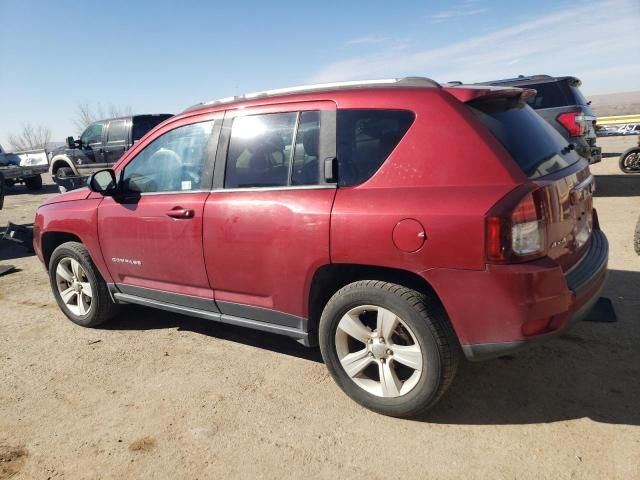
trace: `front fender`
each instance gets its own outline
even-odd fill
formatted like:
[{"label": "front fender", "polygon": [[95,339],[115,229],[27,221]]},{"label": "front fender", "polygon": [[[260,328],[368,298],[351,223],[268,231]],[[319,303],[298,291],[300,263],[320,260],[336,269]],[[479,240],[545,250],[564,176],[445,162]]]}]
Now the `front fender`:
[{"label": "front fender", "polygon": [[59,168],[63,167],[67,167],[72,169],[74,175],[78,175],[78,172],[74,164],[68,156],[63,154],[64,155],[58,155],[53,157],[51,161],[51,165],[49,171],[52,178],[55,178],[55,173]]}]

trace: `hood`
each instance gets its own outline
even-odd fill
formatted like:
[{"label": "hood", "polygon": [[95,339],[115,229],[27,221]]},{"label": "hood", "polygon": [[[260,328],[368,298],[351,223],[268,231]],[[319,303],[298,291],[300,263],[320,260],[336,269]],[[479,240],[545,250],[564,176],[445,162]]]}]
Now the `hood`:
[{"label": "hood", "polygon": [[91,193],[88,187],[84,187],[78,189],[63,193],[57,195],[45,201],[41,206],[57,203],[72,201],[83,200],[88,198]]}]

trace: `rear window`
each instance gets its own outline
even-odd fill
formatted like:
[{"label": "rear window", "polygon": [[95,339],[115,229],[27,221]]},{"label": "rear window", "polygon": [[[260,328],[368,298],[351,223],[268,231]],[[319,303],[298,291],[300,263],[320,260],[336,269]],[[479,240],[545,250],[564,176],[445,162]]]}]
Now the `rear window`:
[{"label": "rear window", "polygon": [[159,115],[137,116],[133,118],[132,140],[135,141],[141,138],[152,129],[157,125],[161,123],[172,116],[167,114],[165,115]]},{"label": "rear window", "polygon": [[573,104],[585,106],[588,105],[588,102],[581,92],[579,88],[576,86],[568,85],[568,87],[570,94],[574,99]]},{"label": "rear window", "polygon": [[528,88],[536,90],[537,94],[528,100],[529,105],[535,109],[550,108],[573,105],[578,105],[585,106],[589,104],[577,86],[572,85],[569,80],[560,81],[536,84],[524,85],[517,85],[521,88]]},{"label": "rear window", "polygon": [[378,169],[398,144],[413,122],[415,117],[413,112],[402,110],[380,110],[342,109],[337,112],[337,139],[338,181],[339,185],[346,186],[359,184],[370,178]]},{"label": "rear window", "polygon": [[530,178],[537,178],[564,168],[578,161],[579,157],[572,151],[562,153],[563,149],[568,146],[568,142],[534,111],[528,106],[523,103],[505,99],[500,100],[469,102],[470,108],[506,149],[522,170]]},{"label": "rear window", "polygon": [[568,105],[567,99],[563,90],[560,84],[556,82],[548,83],[529,85],[519,85],[520,88],[528,88],[535,89],[537,93],[536,95],[528,100],[529,105],[534,109],[549,108]]}]

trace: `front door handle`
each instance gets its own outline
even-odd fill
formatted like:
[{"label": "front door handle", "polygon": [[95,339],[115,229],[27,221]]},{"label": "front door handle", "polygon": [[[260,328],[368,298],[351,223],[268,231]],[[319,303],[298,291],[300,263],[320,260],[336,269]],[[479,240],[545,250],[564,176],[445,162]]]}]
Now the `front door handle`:
[{"label": "front door handle", "polygon": [[190,209],[184,209],[180,207],[176,207],[169,211],[165,212],[167,216],[174,218],[181,219],[190,219],[194,217],[194,210]]}]

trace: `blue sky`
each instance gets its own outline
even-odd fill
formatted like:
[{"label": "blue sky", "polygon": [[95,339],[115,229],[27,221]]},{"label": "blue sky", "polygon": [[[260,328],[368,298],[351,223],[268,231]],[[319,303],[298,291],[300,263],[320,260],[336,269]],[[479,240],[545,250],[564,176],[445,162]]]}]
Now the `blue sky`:
[{"label": "blue sky", "polygon": [[406,1],[357,1],[233,2],[152,0],[76,1],[0,0],[0,142],[6,145],[9,132],[17,132],[26,121],[51,127],[54,141],[77,132],[72,120],[80,102],[130,108],[139,113],[178,112],[196,102],[252,91],[314,82],[419,75],[441,80],[477,81],[532,73],[571,74],[582,78],[584,94],[640,90],[640,0],[515,2],[498,0]]}]

